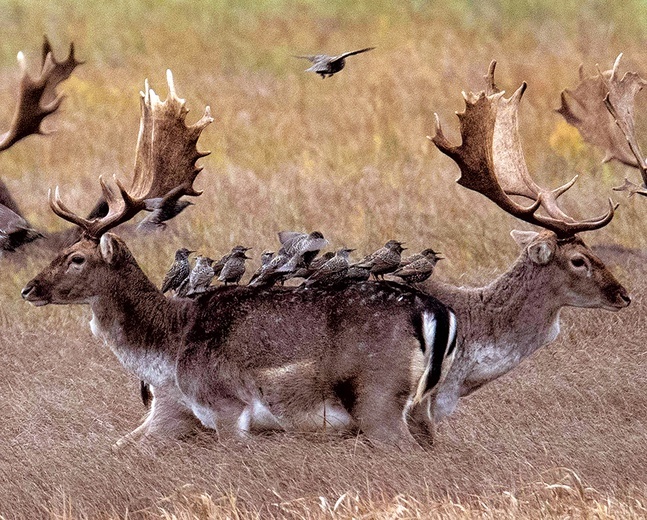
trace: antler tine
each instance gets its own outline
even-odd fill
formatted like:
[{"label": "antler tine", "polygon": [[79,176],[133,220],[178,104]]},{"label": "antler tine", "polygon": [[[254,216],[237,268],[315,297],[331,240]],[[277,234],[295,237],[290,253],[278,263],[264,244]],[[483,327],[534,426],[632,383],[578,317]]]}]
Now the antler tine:
[{"label": "antler tine", "polygon": [[491,95],[500,92],[500,90],[496,85],[494,80],[494,76],[497,63],[496,60],[492,60],[489,65],[488,72],[484,77],[486,85],[486,95]]},{"label": "antler tine", "polygon": [[39,75],[34,79],[28,74],[24,54],[20,51],[17,56],[19,65],[22,71],[18,104],[9,130],[0,136],[0,151],[7,149],[18,141],[29,135],[42,133],[41,126],[42,121],[50,114],[56,111],[60,105],[63,97],[56,93],[56,86],[69,77],[75,67],[81,63],[74,58],[74,50],[73,43],[70,47],[70,54],[64,62],[57,62],[51,51],[51,46],[46,38],[43,47],[44,55]]},{"label": "antler tine", "polygon": [[[464,112],[458,113],[462,143],[458,146],[452,146],[444,136],[437,114],[435,115],[436,135],[431,139],[440,151],[452,158],[460,168],[461,174],[457,182],[463,186],[484,195],[508,213],[524,221],[553,231],[561,238],[568,238],[579,232],[601,228],[612,219],[615,208],[610,202],[610,210],[602,217],[581,221],[577,221],[563,212],[557,204],[557,199],[575,183],[576,177],[564,185],[552,190],[546,190],[535,183],[528,172],[518,132],[518,107],[526,89],[525,81],[509,98],[503,97],[504,93],[497,88],[494,82],[494,73],[496,62],[492,62],[486,77],[486,90],[477,94],[470,93],[464,96],[466,104]],[[520,196],[533,201],[528,208],[514,201],[510,196]],[[536,213],[541,208],[543,213]]]},{"label": "antler tine", "polygon": [[69,78],[73,71],[78,65],[82,65],[85,61],[76,60],[74,43],[72,41],[70,44],[68,56],[65,60],[61,61],[56,60],[52,49],[47,37],[45,37],[43,47],[43,65],[47,60],[49,55],[54,68],[52,70],[48,76],[45,89],[43,93],[43,103],[46,104],[58,97],[55,90],[58,85],[68,78]]},{"label": "antler tine", "polygon": [[78,226],[86,232],[92,222],[74,213],[70,210],[67,207],[61,200],[58,186],[57,185],[53,194],[51,189],[48,190],[48,200],[50,207],[54,213],[65,220]]}]

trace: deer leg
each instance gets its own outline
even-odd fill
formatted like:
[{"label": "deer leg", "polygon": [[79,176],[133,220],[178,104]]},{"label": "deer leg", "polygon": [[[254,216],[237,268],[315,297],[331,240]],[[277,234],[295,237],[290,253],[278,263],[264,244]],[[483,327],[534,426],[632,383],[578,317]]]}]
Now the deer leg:
[{"label": "deer leg", "polygon": [[191,413],[181,401],[179,392],[174,388],[159,387],[155,388],[151,387],[153,398],[150,411],[140,426],[128,434],[119,439],[113,446],[113,451],[118,451],[127,445],[144,441],[148,437],[179,438],[189,433],[197,426],[197,422]]},{"label": "deer leg", "polygon": [[408,396],[384,392],[384,388],[374,388],[372,392],[370,388],[362,394],[358,396],[354,411],[354,415],[358,422],[361,430],[369,440],[394,445],[403,451],[421,449],[409,430],[405,419]]},{"label": "deer leg", "polygon": [[431,401],[431,397],[426,397],[420,402],[412,406],[407,412],[407,420],[410,431],[417,442],[424,448],[432,448],[436,431],[436,425],[433,421],[430,413]]}]

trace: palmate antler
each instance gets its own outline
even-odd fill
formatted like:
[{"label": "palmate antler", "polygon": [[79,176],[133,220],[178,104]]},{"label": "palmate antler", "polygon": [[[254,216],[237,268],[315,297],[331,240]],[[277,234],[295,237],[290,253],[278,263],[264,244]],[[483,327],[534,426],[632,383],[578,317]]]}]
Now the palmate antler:
[{"label": "palmate antler", "polygon": [[[510,98],[505,98],[494,82],[495,61],[493,61],[486,76],[486,92],[463,94],[466,102],[465,112],[458,113],[462,142],[460,146],[452,146],[444,135],[437,114],[436,119],[436,134],[433,138],[429,137],[439,150],[454,160],[461,170],[461,175],[457,182],[463,186],[484,195],[510,214],[524,221],[553,231],[561,238],[568,238],[579,232],[598,229],[609,223],[613,217],[615,207],[611,200],[609,211],[604,216],[580,222],[565,214],[557,205],[557,199],[574,184],[577,177],[561,187],[551,190],[543,189],[533,181],[528,171],[522,149],[518,129],[517,110],[526,87],[524,82]],[[528,207],[518,203],[510,196],[519,196],[532,201]]]},{"label": "palmate antler", "polygon": [[70,44],[70,51],[66,60],[58,62],[55,58],[50,44],[45,36],[44,42],[41,68],[40,72],[36,78],[32,78],[27,71],[25,59],[22,52],[18,52],[18,61],[22,71],[18,104],[9,130],[0,136],[0,151],[6,150],[18,141],[29,135],[42,133],[40,126],[44,118],[56,111],[62,102],[62,97],[56,93],[56,87],[70,76],[75,67],[83,63],[75,59],[74,52],[74,44]]},{"label": "palmate antler", "polygon": [[634,111],[635,96],[647,83],[636,72],[628,72],[620,79],[618,69],[622,53],[615,60],[612,70],[602,72],[598,71],[597,75],[586,77],[580,66],[580,82],[573,91],[567,89],[562,92],[562,106],[557,110],[568,122],[579,130],[584,140],[603,149],[605,153],[604,162],[615,160],[640,170],[644,186],[639,186],[626,179],[623,185],[612,189],[619,191],[627,191],[630,195],[637,193],[647,197],[647,164],[635,138]]},{"label": "palmate antler", "polygon": [[50,189],[49,202],[52,210],[60,217],[79,226],[87,237],[97,240],[107,231],[129,220],[147,207],[146,200],[165,196],[169,193],[196,196],[202,194],[193,188],[193,182],[202,168],[196,166],[196,161],[210,152],[199,152],[196,147],[200,135],[204,128],[213,121],[208,105],[201,119],[192,125],[187,127],[185,120],[188,111],[185,106],[186,101],[177,96],[170,69],[167,73],[169,92],[166,101],[162,101],[145,81],[145,92],[141,92],[141,117],[137,148],[133,181],[130,189],[126,190],[120,181],[115,179],[118,190],[106,184],[101,177],[99,178],[103,195],[109,208],[107,215],[91,219],[84,218],[70,211],[62,202],[57,187],[53,195]]}]

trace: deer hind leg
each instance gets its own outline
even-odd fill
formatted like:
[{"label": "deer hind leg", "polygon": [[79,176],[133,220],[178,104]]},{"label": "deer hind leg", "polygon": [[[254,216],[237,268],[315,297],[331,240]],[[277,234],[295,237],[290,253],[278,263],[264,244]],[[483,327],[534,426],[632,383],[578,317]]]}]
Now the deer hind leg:
[{"label": "deer hind leg", "polygon": [[421,401],[411,406],[406,413],[406,418],[409,429],[416,441],[424,448],[428,449],[432,448],[436,432],[436,425],[432,418],[431,411],[431,397],[427,396]]},{"label": "deer hind leg", "polygon": [[406,420],[406,412],[409,396],[405,394],[385,392],[383,388],[374,388],[373,391],[368,391],[358,397],[353,414],[357,420],[361,430],[369,440],[387,444],[394,445],[403,451],[408,451],[420,449],[420,447],[409,430]]},{"label": "deer hind leg", "polygon": [[172,439],[181,437],[193,431],[198,424],[196,419],[181,401],[179,392],[173,387],[159,387],[155,388],[151,387],[153,394],[153,398],[150,411],[140,426],[128,434],[119,439],[113,446],[113,451],[118,451],[128,445],[139,443],[150,437],[154,437]]}]

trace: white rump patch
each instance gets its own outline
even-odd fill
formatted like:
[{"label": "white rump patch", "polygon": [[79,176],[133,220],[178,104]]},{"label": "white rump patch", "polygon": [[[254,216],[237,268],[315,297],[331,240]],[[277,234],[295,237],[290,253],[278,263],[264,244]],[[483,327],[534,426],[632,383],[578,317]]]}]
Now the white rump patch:
[{"label": "white rump patch", "polygon": [[423,338],[425,345],[425,354],[424,358],[425,362],[425,369],[419,380],[415,396],[412,404],[416,404],[420,402],[424,394],[428,377],[433,363],[434,348],[434,343],[437,325],[436,315],[424,311],[423,316],[423,327],[422,325]]}]

